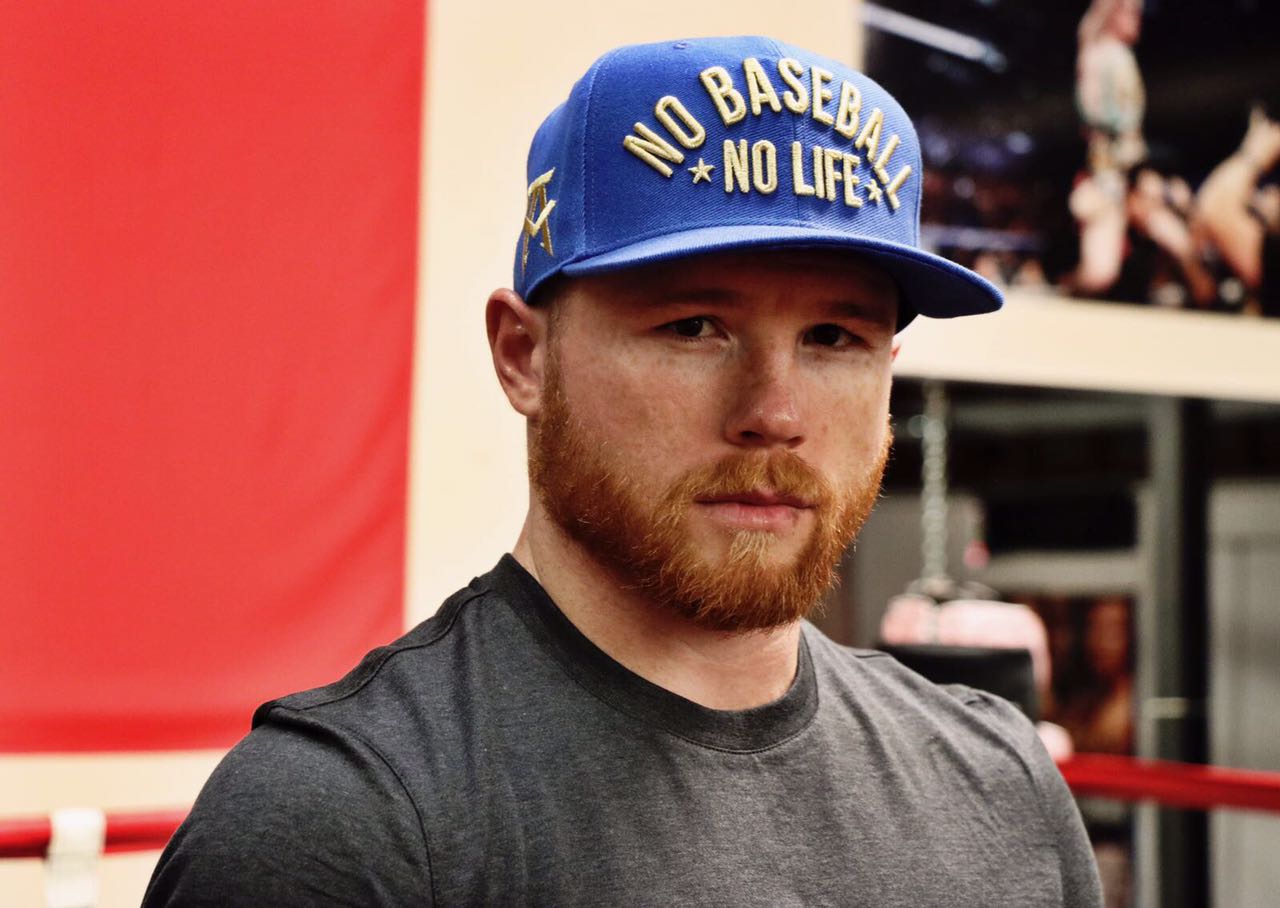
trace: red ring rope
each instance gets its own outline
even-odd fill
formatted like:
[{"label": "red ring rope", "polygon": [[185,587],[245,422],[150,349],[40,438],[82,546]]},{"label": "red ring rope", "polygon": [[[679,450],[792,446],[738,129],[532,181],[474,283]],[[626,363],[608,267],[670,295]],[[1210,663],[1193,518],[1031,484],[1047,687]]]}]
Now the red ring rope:
[{"label": "red ring rope", "polygon": [[[187,809],[149,812],[108,814],[104,850],[109,853],[162,849],[187,814]],[[51,820],[46,817],[0,820],[0,858],[44,858],[50,842],[52,830]]]},{"label": "red ring rope", "polygon": [[1059,765],[1069,786],[1077,795],[1094,795],[1129,801],[1153,800],[1164,805],[1195,809],[1232,808],[1280,812],[1280,773],[1256,771],[1098,754],[1078,754]]}]

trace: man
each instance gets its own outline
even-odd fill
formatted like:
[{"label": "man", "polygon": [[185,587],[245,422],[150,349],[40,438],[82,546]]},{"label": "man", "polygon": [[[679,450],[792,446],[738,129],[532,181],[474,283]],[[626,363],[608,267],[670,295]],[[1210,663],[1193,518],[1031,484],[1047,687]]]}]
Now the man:
[{"label": "man", "polygon": [[515,289],[495,291],[486,312],[495,369],[510,402],[528,421],[531,503],[515,550],[398,642],[373,653],[343,681],[262,706],[253,731],[220,766],[157,866],[147,904],[936,905],[1097,905],[1100,896],[1087,842],[1070,796],[1028,722],[1006,703],[969,689],[937,689],[881,654],[839,648],[802,620],[832,579],[834,565],[874,503],[889,442],[888,399],[895,332],[916,314],[950,316],[996,309],[1000,294],[977,276],[918,249],[919,146],[905,113],[881,87],[844,66],[762,38],[687,41],[623,48],[601,58],[541,126],[531,148],[526,216],[516,248]]}]

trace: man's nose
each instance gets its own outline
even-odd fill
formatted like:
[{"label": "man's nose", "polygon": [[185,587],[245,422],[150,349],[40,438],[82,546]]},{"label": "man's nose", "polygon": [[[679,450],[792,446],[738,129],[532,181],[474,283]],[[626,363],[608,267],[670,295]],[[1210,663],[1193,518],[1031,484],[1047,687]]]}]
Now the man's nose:
[{"label": "man's nose", "polygon": [[793,358],[780,350],[744,358],[741,370],[733,379],[735,387],[729,397],[732,403],[725,420],[725,436],[732,444],[750,447],[795,449],[804,441],[797,375]]}]

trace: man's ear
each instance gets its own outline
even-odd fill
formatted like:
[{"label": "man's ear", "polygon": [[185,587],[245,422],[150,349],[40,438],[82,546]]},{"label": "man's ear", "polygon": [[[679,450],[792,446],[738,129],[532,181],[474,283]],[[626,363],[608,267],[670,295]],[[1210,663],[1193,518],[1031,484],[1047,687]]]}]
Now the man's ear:
[{"label": "man's ear", "polygon": [[547,337],[547,312],[530,307],[514,290],[498,289],[491,294],[486,307],[486,326],[494,367],[499,381],[513,408],[526,417],[536,415],[541,405]]},{"label": "man's ear", "polygon": [[901,347],[901,342],[894,342],[891,351],[891,361],[895,361],[900,351]]}]

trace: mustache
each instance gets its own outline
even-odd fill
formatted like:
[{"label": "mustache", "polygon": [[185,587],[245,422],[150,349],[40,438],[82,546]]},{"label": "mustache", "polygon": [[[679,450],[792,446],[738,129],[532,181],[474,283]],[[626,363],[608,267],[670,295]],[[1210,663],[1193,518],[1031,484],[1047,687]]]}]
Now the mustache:
[{"label": "mustache", "polygon": [[673,487],[669,498],[686,502],[695,499],[742,495],[765,491],[783,498],[800,500],[810,506],[824,507],[832,501],[834,494],[830,485],[816,469],[791,451],[774,451],[765,453],[747,453],[730,455],[714,463],[688,471]]}]

